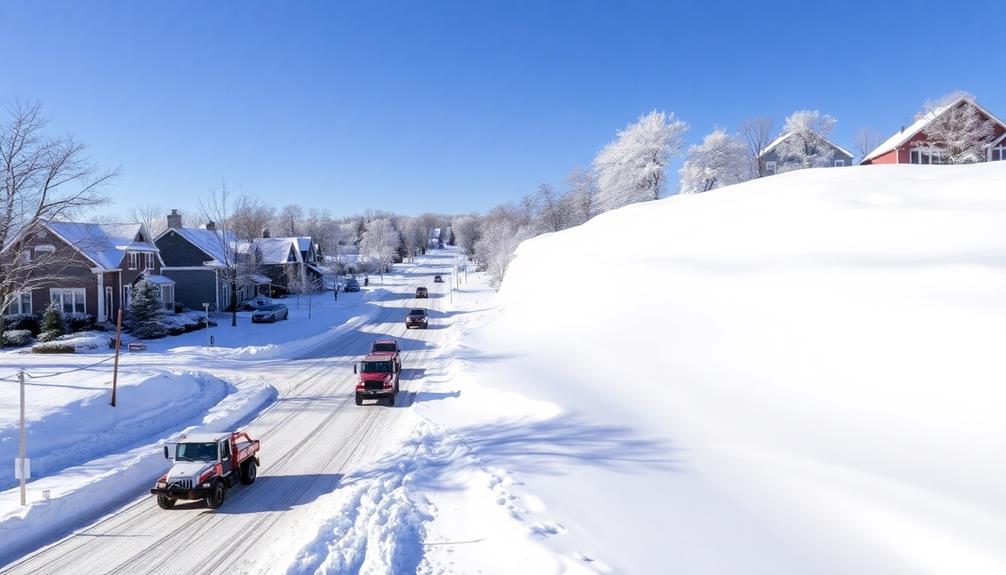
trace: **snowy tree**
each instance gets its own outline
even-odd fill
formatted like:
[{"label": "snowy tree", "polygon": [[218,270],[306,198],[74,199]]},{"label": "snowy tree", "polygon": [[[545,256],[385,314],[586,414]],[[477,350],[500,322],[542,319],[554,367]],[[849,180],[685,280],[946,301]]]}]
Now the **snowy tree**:
[{"label": "snowy tree", "polygon": [[167,334],[163,321],[165,312],[157,290],[154,285],[144,278],[135,285],[131,293],[131,299],[126,320],[126,326],[132,335],[141,339],[150,339],[162,337]]},{"label": "snowy tree", "polygon": [[481,230],[481,237],[475,246],[476,258],[489,275],[491,285],[498,287],[502,282],[508,267],[513,258],[515,250],[523,240],[532,236],[527,227],[521,227],[513,218],[508,216],[505,210],[494,210],[487,215],[483,222]]},{"label": "snowy tree", "polygon": [[718,128],[705,137],[702,143],[691,147],[686,160],[680,171],[680,193],[699,193],[749,180],[757,175],[746,144],[741,138],[727,134],[724,130]]},{"label": "snowy tree", "polygon": [[837,120],[816,110],[800,110],[787,117],[782,132],[790,135],[777,145],[774,149],[779,158],[777,171],[780,173],[799,169],[831,166],[835,150],[827,140]]},{"label": "snowy tree", "polygon": [[764,168],[760,159],[761,154],[772,140],[772,130],[774,122],[770,117],[757,117],[744,121],[739,128],[739,133],[746,143],[750,159],[754,165],[757,172],[757,176],[761,177],[765,175]]},{"label": "snowy tree", "polygon": [[539,229],[544,232],[555,232],[569,227],[570,216],[568,212],[568,207],[550,184],[544,183],[539,186],[535,200],[538,210],[537,217]]},{"label": "snowy tree", "polygon": [[596,213],[596,198],[597,192],[593,171],[576,168],[566,178],[567,191],[563,198],[570,220],[569,225],[573,226],[582,224],[589,220]]},{"label": "snowy tree", "polygon": [[986,148],[994,136],[994,128],[990,119],[984,116],[975,105],[973,96],[965,92],[954,92],[933,103],[927,103],[924,113],[936,116],[922,129],[928,141],[924,144],[942,149],[942,162],[952,164],[964,164],[986,161]]},{"label": "snowy tree", "polygon": [[304,212],[303,208],[297,204],[289,204],[284,206],[276,218],[275,226],[279,233],[288,237],[293,237],[300,236],[303,228]]},{"label": "snowy tree", "polygon": [[387,218],[380,218],[369,222],[360,243],[360,252],[362,256],[374,260],[380,267],[379,273],[383,276],[384,272],[393,261],[399,241],[399,235]]},{"label": "snowy tree", "polygon": [[470,257],[475,256],[475,246],[481,238],[481,224],[480,219],[476,216],[462,216],[454,221],[452,228],[455,232],[457,237],[457,244],[466,255]]},{"label": "snowy tree", "polygon": [[687,124],[675,118],[675,114],[653,111],[618,133],[616,139],[605,146],[595,158],[593,164],[597,179],[599,211],[612,210],[632,203],[658,199],[664,188],[666,167],[672,157],[680,153]]}]

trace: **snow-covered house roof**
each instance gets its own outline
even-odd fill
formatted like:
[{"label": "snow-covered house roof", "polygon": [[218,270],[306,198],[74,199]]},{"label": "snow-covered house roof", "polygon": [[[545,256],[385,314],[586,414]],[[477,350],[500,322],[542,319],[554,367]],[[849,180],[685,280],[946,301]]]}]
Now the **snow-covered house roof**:
[{"label": "snow-covered house roof", "polygon": [[[784,132],[767,146],[764,149],[758,157],[761,157],[767,154],[792,135],[793,135],[793,132]],[[823,138],[827,143],[850,158],[854,158],[854,154],[853,154],[844,148],[825,138]]]},{"label": "snow-covered house roof", "polygon": [[256,257],[262,265],[291,263],[290,256],[292,251],[295,261],[301,263],[302,259],[297,238],[281,237],[283,238],[258,238],[251,242],[241,242],[238,250],[240,254],[248,254],[253,247],[256,251]]},{"label": "snow-covered house roof", "polygon": [[209,259],[205,263],[210,266],[225,266],[230,259],[226,252],[238,243],[236,237],[230,230],[209,230],[202,228],[195,228],[181,227],[179,228],[171,228],[161,233],[155,240],[173,231],[178,234],[194,246],[207,255]]},{"label": "snow-covered house roof", "polygon": [[127,252],[142,252],[159,253],[144,225],[139,223],[104,224],[50,221],[45,223],[46,228],[76,249],[100,268],[114,269],[119,267]]},{"label": "snow-covered house roof", "polygon": [[964,102],[971,104],[991,120],[1006,127],[1006,124],[970,97],[962,96],[950,103],[937,107],[925,114],[920,116],[914,123],[891,136],[866,156],[861,163],[865,163],[890,152],[900,147],[924,129],[933,121],[949,110]]}]

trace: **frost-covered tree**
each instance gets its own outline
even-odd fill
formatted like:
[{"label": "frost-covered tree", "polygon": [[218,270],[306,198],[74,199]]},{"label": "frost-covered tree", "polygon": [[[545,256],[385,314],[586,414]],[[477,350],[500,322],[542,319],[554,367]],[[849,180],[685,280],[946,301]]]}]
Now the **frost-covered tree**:
[{"label": "frost-covered tree", "polygon": [[141,279],[134,287],[131,294],[131,299],[126,320],[126,326],[132,335],[141,339],[150,339],[162,337],[167,334],[163,321],[165,312],[157,290],[147,279]]},{"label": "frost-covered tree", "polygon": [[701,144],[691,146],[684,164],[680,171],[680,193],[684,194],[705,192],[716,188],[746,181],[756,177],[755,165],[751,160],[747,145],[741,138],[728,134],[722,129],[718,128],[705,137]]},{"label": "frost-covered tree", "polygon": [[683,143],[683,134],[688,128],[686,123],[675,118],[675,114],[653,111],[618,133],[616,139],[605,146],[593,160],[598,192],[597,198],[600,211],[612,210],[632,203],[658,199],[664,190],[666,167],[672,157],[680,153]]},{"label": "frost-covered tree", "polygon": [[52,303],[46,309],[43,315],[40,327],[40,340],[45,341],[50,341],[66,333],[66,324],[61,310],[56,303]]},{"label": "frost-covered tree", "polygon": [[539,229],[544,232],[555,232],[569,227],[570,216],[568,212],[568,206],[550,184],[544,183],[539,186],[535,199],[538,209],[537,220]]},{"label": "frost-covered tree", "polygon": [[570,220],[570,226],[579,225],[589,220],[597,211],[596,201],[597,191],[595,183],[594,173],[590,170],[575,167],[566,178],[567,192],[562,198],[568,209]]},{"label": "frost-covered tree", "polygon": [[379,273],[383,276],[384,271],[393,261],[395,253],[399,243],[399,235],[387,218],[379,218],[368,223],[360,244],[360,252],[362,256],[374,260],[380,267]]},{"label": "frost-covered tree", "polygon": [[466,255],[470,257],[475,256],[475,247],[477,243],[481,238],[481,222],[479,217],[475,216],[462,216],[454,221],[452,228],[455,232],[457,239],[457,244]]},{"label": "frost-covered tree", "polygon": [[516,249],[522,241],[528,238],[532,235],[527,227],[520,226],[516,220],[508,215],[506,210],[495,209],[484,218],[481,230],[481,239],[475,244],[475,254],[480,266],[484,268],[489,276],[491,285],[497,287],[501,284]]},{"label": "frost-covered tree", "polygon": [[973,96],[965,92],[955,92],[945,96],[936,102],[930,102],[925,105],[923,113],[936,116],[923,129],[928,144],[943,150],[943,162],[951,164],[961,164],[985,161],[986,157],[985,149],[994,136],[994,128],[991,120],[983,116],[975,105]]},{"label": "frost-covered tree", "polygon": [[800,110],[787,117],[782,132],[790,135],[774,148],[778,158],[778,173],[800,169],[831,166],[835,150],[827,141],[836,121],[833,117],[815,110]]}]

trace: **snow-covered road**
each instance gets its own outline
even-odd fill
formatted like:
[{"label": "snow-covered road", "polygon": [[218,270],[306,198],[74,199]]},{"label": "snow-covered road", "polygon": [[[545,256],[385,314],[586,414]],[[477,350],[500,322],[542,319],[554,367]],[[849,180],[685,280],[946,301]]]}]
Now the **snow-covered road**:
[{"label": "snow-covered road", "polygon": [[[431,282],[434,273],[446,273],[454,254],[426,256],[414,266],[403,266],[404,272],[386,278],[387,290],[376,317],[368,324],[320,343],[314,337],[296,360],[278,360],[233,367],[234,374],[213,372],[223,377],[255,371],[267,372],[277,384],[279,399],[246,428],[253,437],[262,439],[262,464],[256,484],[232,488],[223,506],[213,512],[200,503],[180,504],[172,511],[159,510],[152,496],[144,494],[92,524],[80,527],[64,538],[26,556],[2,569],[2,573],[201,573],[260,573],[285,568],[299,548],[299,543],[311,537],[329,510],[317,509],[316,499],[338,488],[341,478],[371,461],[397,443],[396,426],[414,400],[421,376],[445,337],[447,319],[437,311],[448,297],[446,285]],[[352,366],[379,334],[397,337],[404,351],[401,391],[395,409],[368,403],[359,408],[352,402],[355,382]],[[412,305],[431,310],[430,330],[406,330],[402,318]],[[413,301],[416,285],[430,287],[430,300]]]}]

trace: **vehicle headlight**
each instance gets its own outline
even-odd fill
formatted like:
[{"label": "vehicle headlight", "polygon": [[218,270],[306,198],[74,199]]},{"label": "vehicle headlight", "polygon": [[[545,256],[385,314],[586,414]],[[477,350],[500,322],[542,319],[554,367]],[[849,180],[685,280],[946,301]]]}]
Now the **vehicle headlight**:
[{"label": "vehicle headlight", "polygon": [[200,487],[205,488],[211,487],[210,486],[210,482],[205,482],[201,484]]},{"label": "vehicle headlight", "polygon": [[156,488],[159,489],[163,489],[167,487],[167,483],[162,481],[160,481],[156,483]]}]

